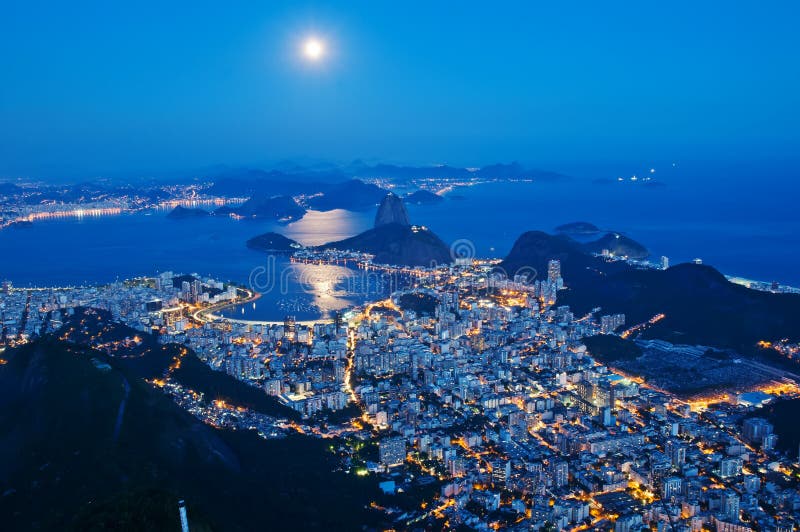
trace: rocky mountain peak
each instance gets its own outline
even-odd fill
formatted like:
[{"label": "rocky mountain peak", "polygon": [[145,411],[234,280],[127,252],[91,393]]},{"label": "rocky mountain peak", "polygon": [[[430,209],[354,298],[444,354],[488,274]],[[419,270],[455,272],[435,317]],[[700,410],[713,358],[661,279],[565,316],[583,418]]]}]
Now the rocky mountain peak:
[{"label": "rocky mountain peak", "polygon": [[391,192],[385,196],[381,202],[377,212],[374,225],[376,228],[388,224],[398,224],[406,226],[410,225],[409,217],[402,198]]}]

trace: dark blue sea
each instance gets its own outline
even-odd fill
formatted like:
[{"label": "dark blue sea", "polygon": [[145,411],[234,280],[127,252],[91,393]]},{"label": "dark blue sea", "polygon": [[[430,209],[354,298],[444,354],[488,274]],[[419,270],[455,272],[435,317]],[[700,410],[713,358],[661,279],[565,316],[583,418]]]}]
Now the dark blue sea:
[{"label": "dark blue sea", "polygon": [[[712,166],[689,168],[668,165],[653,172],[641,168],[635,182],[629,178],[636,173],[584,172],[585,176],[529,183],[493,183],[453,189],[439,205],[408,206],[412,222],[428,226],[448,243],[467,238],[480,256],[503,257],[519,234],[529,229],[552,231],[555,226],[574,221],[588,221],[604,229],[622,232],[647,246],[653,257],[668,256],[672,265],[698,258],[729,275],[800,286],[800,217],[795,209],[796,189],[784,168],[779,172],[750,168],[731,168],[723,171]],[[254,280],[263,282],[266,270],[290,271],[284,283],[273,282],[265,296],[253,305],[228,311],[229,315],[250,319],[277,320],[290,313],[301,319],[313,319],[369,298],[387,288],[374,279],[366,288],[349,278],[355,273],[346,267],[290,266],[284,258],[271,265],[262,254],[245,248],[245,240],[267,231],[278,231],[304,244],[318,244],[351,236],[370,227],[375,213],[341,211],[311,212],[303,220],[287,225],[215,217],[181,220],[166,219],[167,211],[89,218],[36,222],[32,226],[0,230],[0,279],[9,279],[16,286],[54,286],[104,282],[167,271],[194,273],[247,284]],[[640,177],[651,175],[662,185],[643,184]]]}]

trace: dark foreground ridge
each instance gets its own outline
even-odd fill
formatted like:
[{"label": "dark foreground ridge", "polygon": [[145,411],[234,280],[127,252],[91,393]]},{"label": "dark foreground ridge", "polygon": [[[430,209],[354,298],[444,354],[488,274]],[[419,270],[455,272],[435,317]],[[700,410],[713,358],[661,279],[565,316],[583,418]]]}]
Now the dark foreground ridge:
[{"label": "dark foreground ridge", "polygon": [[250,530],[263,528],[267,522],[273,528],[356,529],[374,519],[365,507],[374,489],[366,480],[331,472],[334,463],[324,441],[302,436],[266,441],[251,432],[220,430],[207,426],[179,408],[169,398],[117,363],[116,358],[48,336],[6,354],[8,363],[0,367],[0,452],[14,460],[4,460],[0,466],[0,483],[6,491],[0,502],[4,530],[86,530],[90,529],[179,530],[177,499],[187,500],[191,530]]},{"label": "dark foreground ridge", "polygon": [[[77,308],[74,314],[66,319],[63,326],[58,332],[59,337],[86,348],[93,342],[101,344],[118,344],[136,336],[142,341],[137,345],[124,348],[127,356],[114,359],[116,365],[140,378],[149,380],[161,378],[171,366],[178,366],[171,370],[171,379],[177,383],[204,395],[204,402],[220,399],[235,407],[244,407],[265,415],[281,418],[299,419],[297,412],[287,407],[271,396],[223,372],[215,371],[200,360],[192,350],[175,343],[160,344],[155,336],[134,329],[114,321],[106,310]],[[175,360],[180,360],[180,364],[175,364]]]}]

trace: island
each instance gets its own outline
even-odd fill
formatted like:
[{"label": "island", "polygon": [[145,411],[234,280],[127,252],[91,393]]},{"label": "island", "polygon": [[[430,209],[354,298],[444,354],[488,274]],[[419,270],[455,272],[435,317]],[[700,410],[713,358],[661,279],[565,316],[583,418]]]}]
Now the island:
[{"label": "island", "polygon": [[209,211],[199,208],[188,208],[178,204],[171,212],[167,214],[167,218],[176,220],[185,219],[202,218],[212,215]]},{"label": "island", "polygon": [[303,248],[301,244],[276,232],[267,232],[247,240],[246,245],[248,248],[256,251],[265,252],[269,254],[288,254]]},{"label": "island", "polygon": [[233,215],[246,218],[259,218],[287,222],[302,218],[306,212],[305,208],[298,204],[296,200],[290,196],[278,195],[276,196],[253,196],[240,206],[231,208],[226,206],[220,208],[215,211],[216,214],[224,214]]},{"label": "island", "polygon": [[427,266],[449,264],[452,260],[449,247],[436,235],[424,226],[411,225],[402,198],[390,192],[383,199],[376,215],[374,228],[347,239],[322,245],[317,249],[333,249],[358,251],[374,255],[374,263],[406,266]]},{"label": "island", "polygon": [[592,235],[597,234],[601,231],[597,226],[591,223],[582,221],[573,222],[560,225],[555,228],[556,233],[571,235]]},{"label": "island", "polygon": [[404,198],[405,202],[422,205],[429,205],[441,203],[444,199],[444,197],[438,194],[422,189],[421,189],[414,192],[406,194]]}]

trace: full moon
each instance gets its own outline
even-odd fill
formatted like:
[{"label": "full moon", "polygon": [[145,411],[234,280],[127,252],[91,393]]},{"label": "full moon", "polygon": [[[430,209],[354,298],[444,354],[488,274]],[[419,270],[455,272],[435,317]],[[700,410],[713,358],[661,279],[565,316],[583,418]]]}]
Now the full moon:
[{"label": "full moon", "polygon": [[324,47],[323,43],[319,40],[314,38],[310,38],[305,41],[303,48],[303,52],[307,59],[314,61],[319,60],[322,56],[324,52]]}]

